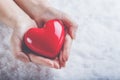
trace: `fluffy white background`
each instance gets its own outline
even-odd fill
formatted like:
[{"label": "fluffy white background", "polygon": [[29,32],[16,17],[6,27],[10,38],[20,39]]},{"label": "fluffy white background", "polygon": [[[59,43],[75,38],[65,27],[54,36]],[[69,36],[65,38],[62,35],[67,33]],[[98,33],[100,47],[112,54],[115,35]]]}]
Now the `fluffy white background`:
[{"label": "fluffy white background", "polygon": [[77,36],[73,43],[69,60],[65,68],[59,70],[47,68],[47,67],[35,65],[31,63],[25,64],[19,61],[14,59],[9,49],[10,45],[9,46],[9,41],[11,33],[11,30],[7,28],[1,23],[0,26],[0,43],[1,41],[0,48],[0,80],[119,80],[120,78],[119,73],[120,75],[120,1],[118,0],[49,0],[52,5],[58,9],[67,13],[68,14],[78,23],[79,27],[77,32]]}]

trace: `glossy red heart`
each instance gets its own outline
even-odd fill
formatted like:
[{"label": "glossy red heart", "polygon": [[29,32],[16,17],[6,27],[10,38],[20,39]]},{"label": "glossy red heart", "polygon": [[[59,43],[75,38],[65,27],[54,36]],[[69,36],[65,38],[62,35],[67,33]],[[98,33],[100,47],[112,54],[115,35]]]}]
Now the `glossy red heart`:
[{"label": "glossy red heart", "polygon": [[42,27],[44,28],[32,28],[27,31],[24,36],[24,41],[27,47],[34,52],[42,56],[53,59],[57,56],[58,56],[60,50],[61,50],[64,40],[65,34],[64,27],[61,21],[59,20],[48,20],[50,21],[46,22],[44,26]]}]

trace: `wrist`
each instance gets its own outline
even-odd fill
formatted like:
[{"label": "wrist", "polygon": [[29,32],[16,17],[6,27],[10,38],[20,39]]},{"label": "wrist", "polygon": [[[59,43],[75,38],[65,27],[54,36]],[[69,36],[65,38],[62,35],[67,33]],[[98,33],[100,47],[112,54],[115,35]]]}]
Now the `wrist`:
[{"label": "wrist", "polygon": [[48,1],[46,0],[28,0],[30,1],[24,0],[13,0],[28,14],[29,14],[32,19],[37,19],[35,18],[39,17],[47,11],[48,7],[50,7]]}]

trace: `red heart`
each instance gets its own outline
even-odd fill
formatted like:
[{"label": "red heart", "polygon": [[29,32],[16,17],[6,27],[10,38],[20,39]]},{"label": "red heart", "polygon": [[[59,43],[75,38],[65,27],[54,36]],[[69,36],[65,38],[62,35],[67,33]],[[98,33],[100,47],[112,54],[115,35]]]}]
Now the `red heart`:
[{"label": "red heart", "polygon": [[33,51],[34,52],[42,56],[53,59],[57,56],[58,56],[59,52],[62,47],[64,40],[65,34],[64,27],[60,20],[50,20],[46,23],[45,24],[43,28],[32,28],[27,31],[24,36],[24,41],[27,47]]}]

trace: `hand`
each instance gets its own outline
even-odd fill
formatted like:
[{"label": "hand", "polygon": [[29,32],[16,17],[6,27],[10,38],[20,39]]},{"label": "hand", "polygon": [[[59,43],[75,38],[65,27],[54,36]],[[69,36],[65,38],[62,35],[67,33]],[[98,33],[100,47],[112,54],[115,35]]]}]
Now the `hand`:
[{"label": "hand", "polygon": [[51,67],[52,68],[59,68],[59,64],[57,63],[59,63],[57,57],[55,60],[51,60],[40,56],[34,55],[35,54],[31,53],[30,52],[25,50],[23,44],[22,46],[23,42],[23,37],[26,31],[27,33],[28,29],[33,28],[31,27],[36,27],[37,26],[35,22],[31,19],[26,19],[26,21],[24,17],[24,22],[25,20],[24,24],[23,22],[17,25],[13,30],[13,34],[11,38],[12,47],[14,52],[13,52],[15,57],[20,60],[24,62],[28,62],[31,61],[37,64],[39,64]]},{"label": "hand", "polygon": [[13,31],[11,39],[11,45],[13,53],[15,57],[16,58],[24,62],[29,62],[30,61],[29,56],[29,55],[27,52],[26,54],[23,48],[23,37],[25,33],[26,31],[27,33],[27,30],[33,27],[36,27],[37,26],[35,22],[31,19],[30,18],[28,19],[27,20],[25,15],[23,15],[24,17],[24,22],[22,21],[19,23],[15,25],[17,26],[13,28]]},{"label": "hand", "polygon": [[67,32],[65,37],[65,41],[62,49],[60,52],[59,60],[60,66],[61,67],[65,67],[66,61],[68,60],[71,46],[72,42],[72,41],[75,37],[75,33],[77,29],[77,24],[72,21],[72,19],[67,15],[66,14],[55,9],[50,7],[48,8],[47,6],[46,10],[47,11],[42,14],[38,16],[35,16],[34,18],[38,25],[39,24],[41,28],[41,25],[45,23],[49,20],[54,19],[60,19],[63,23],[65,25],[66,31]]},{"label": "hand", "polygon": [[[0,13],[1,11],[0,16],[0,21],[1,21],[13,29],[13,33],[11,39],[11,48],[13,52],[13,55],[17,58],[18,58],[23,61],[25,62],[29,61],[29,59],[27,55],[23,52],[21,48],[22,40],[24,33],[30,28],[36,26],[36,23],[22,10],[18,7],[14,1],[10,0],[0,0]],[[7,8],[6,6],[7,4]]]},{"label": "hand", "polygon": [[[65,41],[63,47],[63,48],[60,52],[60,56],[55,60],[51,63],[55,63],[56,61],[56,65],[59,67],[64,67],[66,62],[68,59],[70,51],[70,46],[71,48],[72,41],[75,37],[75,35],[77,28],[77,24],[73,22],[71,18],[67,15],[66,14],[48,6],[45,1],[39,0],[33,0],[35,1],[31,0],[27,1],[28,0],[15,0],[15,1],[29,16],[36,21],[37,25],[40,27],[42,27],[44,23],[48,21],[49,20],[54,19],[58,19],[62,20],[62,21],[64,24],[65,25],[67,34],[66,33]],[[39,57],[36,56],[31,54],[30,57],[33,62],[38,63],[39,63],[40,60]],[[48,62],[51,60],[47,60]],[[45,62],[44,60],[46,59],[44,59],[43,62]]]},{"label": "hand", "polygon": [[[13,0],[0,0],[0,21],[1,21],[6,24],[13,29],[13,33],[11,39],[11,46],[14,56],[18,59],[19,59],[24,62],[29,62],[30,60],[30,59],[34,62],[39,64],[48,66],[49,67],[55,68],[59,68],[58,59],[56,58],[55,60],[51,60],[46,58],[34,55],[31,53],[27,52],[27,53],[22,49],[22,45],[23,37],[25,33],[29,28],[33,27],[37,27],[36,23],[18,6],[16,4]],[[7,4],[7,8],[6,6]],[[12,10],[12,14],[11,12]],[[13,14],[14,12],[14,16]]]}]

